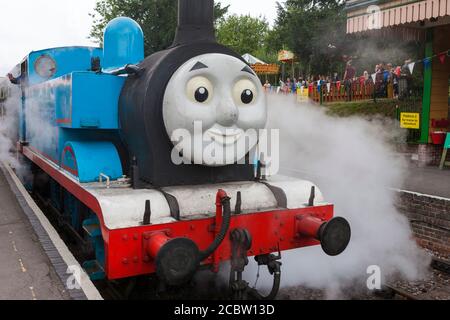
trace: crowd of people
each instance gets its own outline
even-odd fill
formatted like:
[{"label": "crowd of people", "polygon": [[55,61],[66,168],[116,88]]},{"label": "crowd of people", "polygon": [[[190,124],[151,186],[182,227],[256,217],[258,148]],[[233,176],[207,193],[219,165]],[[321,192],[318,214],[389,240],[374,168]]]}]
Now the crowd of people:
[{"label": "crowd of people", "polygon": [[[374,85],[374,99],[380,98],[384,98],[392,96],[394,98],[406,98],[410,93],[411,87],[412,75],[409,66],[412,60],[406,60],[403,66],[395,66],[391,63],[380,63],[375,66],[375,73],[371,74],[367,71],[364,71],[363,75],[359,77],[356,77],[356,70],[352,65],[351,60],[347,64],[346,71],[344,77],[344,81],[348,100],[352,100],[352,87],[355,82],[361,85]],[[388,94],[391,87],[392,89],[392,94]]]},{"label": "crowd of people", "polygon": [[317,75],[306,78],[292,79],[288,77],[285,82],[280,78],[278,86],[272,86],[267,79],[264,85],[265,91],[271,91],[276,90],[277,93],[282,93],[287,94],[291,93],[295,94],[301,89],[308,88],[310,92],[315,88],[320,92],[325,86],[329,92],[331,85],[335,86],[339,89],[344,88],[346,95],[346,99],[350,102],[353,98],[354,87],[373,86],[373,95],[374,99],[390,97],[397,98],[404,98],[409,95],[411,87],[412,76],[409,67],[411,60],[406,60],[403,66],[395,66],[390,63],[380,63],[375,66],[374,73],[369,73],[369,71],[364,71],[361,76],[357,76],[357,72],[351,61],[347,62],[345,73],[341,79],[337,72],[330,76]]}]

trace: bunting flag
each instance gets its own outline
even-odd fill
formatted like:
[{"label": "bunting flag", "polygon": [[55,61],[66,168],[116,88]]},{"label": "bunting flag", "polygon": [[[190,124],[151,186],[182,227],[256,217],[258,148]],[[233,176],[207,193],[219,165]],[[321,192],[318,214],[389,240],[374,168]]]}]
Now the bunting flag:
[{"label": "bunting flag", "polygon": [[340,92],[341,85],[341,81],[337,81],[336,84],[338,92]]},{"label": "bunting flag", "polygon": [[327,90],[329,94],[331,90],[331,83],[328,82],[327,85]]},{"label": "bunting flag", "polygon": [[[426,58],[422,60],[415,61],[408,64],[407,65],[408,68],[411,74],[412,75],[415,69],[415,65],[419,63],[423,63],[425,69],[429,68],[434,58],[438,57],[442,65],[446,62],[446,58],[450,56],[450,49],[445,51],[435,54]],[[372,74],[372,78],[375,84],[376,78],[376,74]]]},{"label": "bunting flag", "polygon": [[376,82],[376,73],[375,73],[371,75],[374,85]]},{"label": "bunting flag", "polygon": [[415,63],[417,62],[413,62],[409,64],[408,63],[408,67],[410,71],[410,72],[412,76],[415,67]]},{"label": "bunting flag", "polygon": [[446,58],[446,54],[444,53],[442,53],[438,55],[439,59],[442,65],[443,63],[444,65]]}]

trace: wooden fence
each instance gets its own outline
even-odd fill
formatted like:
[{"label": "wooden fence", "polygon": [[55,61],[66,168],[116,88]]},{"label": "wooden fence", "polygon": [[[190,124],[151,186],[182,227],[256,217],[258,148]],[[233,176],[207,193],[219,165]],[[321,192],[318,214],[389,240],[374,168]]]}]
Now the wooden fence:
[{"label": "wooden fence", "polygon": [[[343,83],[337,82],[338,83],[323,84],[319,87],[317,83],[310,85],[309,90],[309,98],[314,101],[318,103],[324,103],[333,102],[346,101],[350,100],[348,97],[348,93]],[[366,83],[361,83],[358,81],[352,83],[351,92],[351,101],[358,100],[365,100],[372,99],[374,95],[374,86],[372,82]]]}]

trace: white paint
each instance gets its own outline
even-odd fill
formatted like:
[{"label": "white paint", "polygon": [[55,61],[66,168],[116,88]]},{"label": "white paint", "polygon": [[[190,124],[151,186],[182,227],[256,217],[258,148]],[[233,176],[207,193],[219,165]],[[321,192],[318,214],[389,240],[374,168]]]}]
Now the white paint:
[{"label": "white paint", "polygon": [[81,267],[77,261],[43,213],[25,189],[18,178],[12,170],[6,163],[2,163],[7,172],[13,180],[19,191],[24,198],[30,208],[38,219],[44,229],[65,263],[69,266],[78,266],[81,270],[81,287],[86,296],[90,300],[104,300],[92,282],[89,277]]},{"label": "white paint", "polygon": [[271,185],[282,189],[286,193],[288,209],[293,209],[305,207],[307,205],[308,205],[311,194],[311,190],[314,185],[315,189],[315,205],[322,205],[326,204],[322,193],[318,187],[309,181],[292,178],[281,176],[275,176],[269,181]]},{"label": "white paint", "polygon": [[[101,207],[105,226],[110,230],[137,227],[142,226],[146,201],[151,200],[151,223],[155,225],[176,222],[171,216],[168,203],[162,192],[155,190],[134,190],[128,185],[119,185],[112,182],[110,190],[97,183],[81,185],[89,192],[96,197]],[[231,207],[234,211],[238,191],[242,192],[242,208],[243,214],[250,213],[265,212],[277,209],[277,200],[268,187],[262,183],[250,182],[237,182],[212,185],[190,186],[183,186],[163,188],[164,192],[173,196],[177,199],[180,210],[180,218],[185,219],[200,219],[214,216],[216,212],[215,202],[218,190],[223,189],[231,198]],[[280,176],[268,178],[268,183],[282,189],[287,197],[289,209],[303,208],[308,205],[312,186],[315,186],[311,182]],[[321,191],[316,187],[316,205],[325,205]]]},{"label": "white paint", "polygon": [[134,190],[129,187],[114,187],[114,182],[112,182],[112,187],[108,189],[95,187],[91,184],[85,188],[96,197],[101,207],[105,226],[110,230],[141,226],[143,221],[146,200],[149,200],[151,204],[151,219],[152,223],[157,224],[176,222],[171,216],[169,206],[164,196],[161,192],[154,190]]},{"label": "white paint", "polygon": [[277,207],[277,202],[271,191],[263,184],[251,182],[239,182],[237,183],[228,183],[216,185],[210,185],[187,187],[179,187],[165,188],[164,191],[174,196],[178,201],[183,218],[189,218],[190,216],[203,215],[209,216],[215,214],[216,210],[215,204],[216,200],[216,196],[219,189],[224,190],[231,199],[231,207],[234,211],[238,191],[242,192],[242,212],[253,212],[268,211]]}]

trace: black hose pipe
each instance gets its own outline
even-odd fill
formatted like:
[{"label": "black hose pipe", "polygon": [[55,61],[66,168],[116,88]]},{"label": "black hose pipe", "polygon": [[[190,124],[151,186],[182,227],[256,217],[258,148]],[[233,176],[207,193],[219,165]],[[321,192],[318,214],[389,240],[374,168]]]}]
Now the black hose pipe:
[{"label": "black hose pipe", "polygon": [[223,219],[221,228],[220,232],[217,236],[213,243],[204,251],[200,252],[200,259],[199,257],[200,262],[204,261],[212,255],[223,242],[229,230],[230,225],[231,221],[231,206],[230,202],[231,198],[225,197],[221,200],[223,208]]},{"label": "black hose pipe", "polygon": [[273,284],[271,291],[267,296],[264,296],[257,291],[257,290],[253,288],[249,290],[249,294],[255,298],[257,300],[267,300],[265,301],[275,300],[279,292],[281,283],[281,263],[279,262],[274,261],[273,264],[269,265],[268,267],[274,277]]}]

